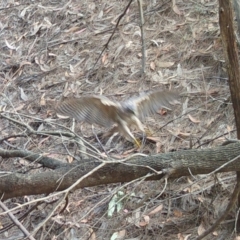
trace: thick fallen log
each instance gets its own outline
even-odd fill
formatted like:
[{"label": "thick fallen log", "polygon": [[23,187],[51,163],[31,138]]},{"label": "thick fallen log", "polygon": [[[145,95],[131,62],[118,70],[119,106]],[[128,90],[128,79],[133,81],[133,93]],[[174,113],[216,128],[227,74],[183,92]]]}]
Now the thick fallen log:
[{"label": "thick fallen log", "polygon": [[[236,171],[240,171],[240,142],[236,142],[231,144],[210,149],[198,150],[190,150],[174,152],[149,156],[134,156],[128,160],[122,161],[109,160],[105,161],[87,160],[77,164],[69,164],[61,165],[57,168],[53,170],[46,170],[45,172],[21,174],[19,173],[1,173],[0,189],[0,193],[3,200],[19,196],[41,194],[48,194],[57,191],[65,190],[82,178],[82,179],[74,188],[74,189],[118,182],[128,182],[138,178],[146,176],[146,180],[158,180],[166,176],[172,178],[176,178],[193,174],[205,174],[210,173],[218,169],[218,172]],[[0,156],[6,157],[6,151],[0,148]],[[8,151],[7,157],[11,156],[11,151]],[[16,151],[13,156],[16,157]],[[84,177],[87,173],[89,175]]]}]

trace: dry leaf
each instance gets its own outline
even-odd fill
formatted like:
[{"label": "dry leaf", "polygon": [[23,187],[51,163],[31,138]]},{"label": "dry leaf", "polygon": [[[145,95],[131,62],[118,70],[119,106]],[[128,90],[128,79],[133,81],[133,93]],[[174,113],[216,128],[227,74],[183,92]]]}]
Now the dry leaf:
[{"label": "dry leaf", "polygon": [[[122,155],[112,154],[111,157],[115,159],[123,159],[123,156]],[[101,157],[107,158],[108,156],[107,157],[106,153],[101,153]]]},{"label": "dry leaf", "polygon": [[127,80],[128,83],[138,83],[140,81],[132,80]]},{"label": "dry leaf", "polygon": [[[215,117],[213,117],[207,120],[207,125],[206,123],[207,128],[215,121]],[[219,116],[220,115],[217,115],[217,119]]]},{"label": "dry leaf", "polygon": [[197,118],[192,117],[189,113],[188,115],[189,119],[194,123],[200,123],[202,121],[195,119]]},{"label": "dry leaf", "polygon": [[48,55],[52,57],[57,57],[57,55],[53,53],[49,52]]},{"label": "dry leaf", "polygon": [[178,132],[177,136],[178,136],[182,138],[191,136],[191,133]]},{"label": "dry leaf", "polygon": [[40,65],[39,61],[39,57],[36,56],[34,59],[36,64]]},{"label": "dry leaf", "polygon": [[78,35],[86,30],[86,28],[82,28],[84,29],[80,29],[80,30],[75,33],[78,34]]},{"label": "dry leaf", "polygon": [[114,56],[114,60],[116,60],[119,55],[124,48],[125,46],[123,44],[119,46],[115,52]]},{"label": "dry leaf", "polygon": [[51,70],[50,67],[42,63],[43,64],[39,65],[40,69],[44,72],[47,72]]},{"label": "dry leaf", "polygon": [[182,14],[178,8],[176,4],[176,1],[174,0],[172,1],[173,5],[173,10],[176,14],[181,15]]},{"label": "dry leaf", "polygon": [[126,156],[127,155],[128,155],[136,150],[136,148],[131,148],[133,149],[130,149],[122,153],[124,154],[122,154],[125,158]]},{"label": "dry leaf", "polygon": [[29,7],[27,7],[23,9],[19,15],[21,18],[24,18],[25,15],[27,10]]},{"label": "dry leaf", "polygon": [[56,114],[58,118],[59,117],[61,119],[68,119],[69,117],[68,116],[64,116],[62,115]]},{"label": "dry leaf", "polygon": [[[103,153],[100,153],[101,158],[105,159],[109,158],[108,157],[105,152],[101,152]],[[116,156],[117,156],[117,155],[116,154]]]},{"label": "dry leaf", "polygon": [[198,231],[198,235],[201,235],[204,231],[205,233],[205,227],[204,229],[203,223],[201,223],[198,228],[197,233]]},{"label": "dry leaf", "polygon": [[50,137],[45,137],[47,138],[42,139],[38,144],[39,148],[45,141],[49,140]]},{"label": "dry leaf", "polygon": [[76,73],[75,72],[74,65],[73,67],[70,63],[69,65],[69,68],[72,73]]},{"label": "dry leaf", "polygon": [[[175,49],[175,46],[174,45],[169,43],[169,44],[164,45],[162,49],[162,51],[168,52],[172,49]],[[174,65],[174,62],[173,63]]]},{"label": "dry leaf", "polygon": [[34,26],[31,32],[30,36],[34,36],[40,29],[43,25],[44,24],[39,24],[39,22],[37,22],[32,25]]},{"label": "dry leaf", "polygon": [[217,95],[219,93],[219,89],[210,89],[212,90],[208,90],[207,93],[209,95]]},{"label": "dry leaf", "polygon": [[121,240],[125,239],[126,231],[127,230],[122,230],[118,232],[114,232],[110,238],[112,240]]},{"label": "dry leaf", "polygon": [[24,109],[22,108],[26,105],[24,104],[19,104],[15,109],[15,111],[20,111],[18,110]]},{"label": "dry leaf", "polygon": [[188,177],[187,176],[187,180],[189,184],[193,184],[193,181]]},{"label": "dry leaf", "polygon": [[163,109],[161,109],[156,113],[158,113],[163,116],[164,115],[168,114],[167,113],[167,110]]},{"label": "dry leaf", "polygon": [[174,216],[179,218],[182,217],[183,213],[179,210],[175,209],[173,210]]},{"label": "dry leaf", "polygon": [[200,20],[197,18],[193,18],[186,16],[186,20],[190,22],[196,22]]},{"label": "dry leaf", "polygon": [[72,163],[73,161],[73,157],[71,156],[67,156],[67,159],[68,163]]},{"label": "dry leaf", "polygon": [[191,188],[188,187],[188,188],[183,189],[183,192],[190,193],[191,192]]},{"label": "dry leaf", "polygon": [[84,219],[79,222],[83,223],[87,223],[89,221],[86,219]]},{"label": "dry leaf", "polygon": [[173,66],[175,63],[176,62],[157,62],[157,66],[161,68],[165,68]]},{"label": "dry leaf", "polygon": [[190,234],[189,234],[185,236],[184,240],[188,240],[188,238],[192,235]]},{"label": "dry leaf", "polygon": [[103,55],[102,60],[102,62],[105,66],[108,62],[108,54],[107,53]]},{"label": "dry leaf", "polygon": [[120,238],[124,238],[126,234],[126,230],[125,229],[118,232],[118,237]]},{"label": "dry leaf", "polygon": [[18,161],[21,165],[26,166],[24,165],[29,165],[29,162],[28,161],[23,159],[19,159],[19,161]]},{"label": "dry leaf", "polygon": [[44,124],[41,123],[39,127],[37,128],[37,132],[41,132],[44,128]]},{"label": "dry leaf", "polygon": [[230,132],[235,128],[232,126],[227,125],[227,131]]},{"label": "dry leaf", "polygon": [[156,153],[158,153],[162,152],[162,143],[158,142],[156,144]]},{"label": "dry leaf", "polygon": [[130,48],[131,47],[133,42],[132,41],[128,41],[125,46],[125,48]]},{"label": "dry leaf", "polygon": [[212,234],[215,236],[218,236],[217,230],[216,232],[215,230]]},{"label": "dry leaf", "polygon": [[138,209],[132,213],[132,216],[128,217],[127,218],[127,222],[131,224],[135,224],[135,226],[139,227],[139,221],[141,213],[139,209]]},{"label": "dry leaf", "polygon": [[15,142],[16,140],[16,138],[8,138],[8,140],[6,141],[11,142]]},{"label": "dry leaf", "polygon": [[160,204],[160,205],[150,212],[148,215],[153,215],[162,210],[163,208],[163,204]]},{"label": "dry leaf", "polygon": [[99,12],[98,17],[100,20],[103,16],[103,10],[100,10],[100,14]]},{"label": "dry leaf", "polygon": [[19,86],[20,91],[20,95],[22,100],[27,101],[28,100],[28,96],[24,93],[24,90],[20,87]]},{"label": "dry leaf", "polygon": [[143,215],[144,221],[140,221],[139,224],[139,226],[143,227],[149,224],[150,220],[150,217],[145,215],[144,217]]},{"label": "dry leaf", "polygon": [[140,221],[138,225],[141,227],[144,227],[148,225],[148,223],[143,221],[141,221],[141,223]]},{"label": "dry leaf", "polygon": [[15,50],[16,48],[16,47],[8,43],[8,42],[5,38],[5,42],[8,48],[12,50]]},{"label": "dry leaf", "polygon": [[70,33],[78,31],[80,28],[81,27],[75,26],[73,27],[72,27],[64,32],[69,33]]},{"label": "dry leaf", "polygon": [[89,240],[96,240],[96,238],[97,240],[96,235],[93,229],[89,229],[90,233],[90,237]]},{"label": "dry leaf", "polygon": [[45,92],[41,97],[40,102],[40,106],[46,106],[46,101],[44,97],[45,97]]},{"label": "dry leaf", "polygon": [[155,64],[156,63],[152,62],[150,64],[150,69],[154,71],[155,69]]},{"label": "dry leaf", "polygon": [[177,74],[180,78],[183,74],[183,71],[180,63],[179,65],[178,63],[177,68]]},{"label": "dry leaf", "polygon": [[5,105],[0,105],[0,112],[4,112],[5,111],[7,106]]},{"label": "dry leaf", "polygon": [[21,67],[25,65],[31,65],[31,62],[26,61],[22,61],[20,64],[20,68]]},{"label": "dry leaf", "polygon": [[157,137],[147,136],[147,139],[156,143],[160,141],[161,140],[160,137]]},{"label": "dry leaf", "polygon": [[180,240],[184,240],[184,237],[182,233],[178,233],[177,236],[178,239]]},{"label": "dry leaf", "polygon": [[113,8],[114,7],[110,6],[106,9],[105,8],[105,12],[106,14],[113,10]]}]

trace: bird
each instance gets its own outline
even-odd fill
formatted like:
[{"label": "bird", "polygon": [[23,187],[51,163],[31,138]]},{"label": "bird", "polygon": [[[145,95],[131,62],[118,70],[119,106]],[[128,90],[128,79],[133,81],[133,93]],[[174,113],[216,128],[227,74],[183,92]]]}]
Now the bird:
[{"label": "bird", "polygon": [[70,117],[80,121],[88,122],[90,124],[97,124],[104,127],[108,127],[114,124],[118,131],[118,132],[128,140],[135,143],[139,147],[141,145],[131,132],[130,127],[134,126],[143,133],[145,134],[144,126],[141,121],[144,118],[154,113],[161,108],[168,108],[179,103],[179,92],[164,90],[153,91],[154,92],[143,93],[138,96],[132,97],[125,101],[121,102],[111,100],[105,96],[99,95],[83,96],[79,98],[74,97],[70,97],[58,102],[55,108],[57,114]]}]

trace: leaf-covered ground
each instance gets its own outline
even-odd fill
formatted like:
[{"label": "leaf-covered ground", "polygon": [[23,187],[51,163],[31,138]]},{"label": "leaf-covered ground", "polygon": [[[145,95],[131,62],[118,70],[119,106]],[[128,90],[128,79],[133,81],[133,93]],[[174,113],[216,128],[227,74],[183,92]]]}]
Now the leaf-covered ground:
[{"label": "leaf-covered ground", "polygon": [[[144,19],[144,36],[146,52],[146,73],[142,76],[142,45],[139,9],[136,1],[132,2],[116,29],[116,23],[128,4],[128,1],[79,1],[73,0],[67,1],[8,1],[2,0],[0,7],[0,44],[1,48],[0,61],[0,107],[3,116],[0,121],[1,137],[1,147],[7,149],[25,149],[70,162],[82,155],[77,145],[65,138],[42,135],[30,134],[26,127],[30,127],[36,131],[70,131],[73,126],[72,120],[59,118],[53,111],[54,105],[64,96],[82,96],[94,94],[102,94],[114,100],[123,100],[144,91],[159,89],[171,89],[182,93],[182,105],[178,105],[173,111],[164,110],[146,119],[145,124],[151,132],[140,152],[147,154],[152,154],[192,148],[208,148],[221,144],[226,138],[236,138],[234,118],[230,97],[218,21],[218,0],[143,1]],[[186,239],[190,236],[197,236],[211,225],[225,208],[234,185],[235,175],[228,173],[205,177],[201,176],[184,177],[163,183],[138,181],[128,184],[117,184],[79,190],[70,195],[66,210],[62,214],[58,208],[56,213],[36,235],[36,239],[110,239],[117,235],[121,239]],[[106,139],[100,137],[107,129],[76,122],[74,131],[98,150],[90,154],[111,156],[119,159],[129,156],[137,151],[133,144],[118,136]],[[37,224],[43,221],[54,207],[54,197],[50,199],[26,216],[21,222],[31,233]],[[232,231],[235,215],[234,211],[214,233],[205,239],[233,239],[237,236]],[[13,170],[24,171],[34,167],[23,159],[1,159],[1,171]],[[0,239],[21,239],[21,232],[16,226],[10,229],[4,228],[0,233]],[[9,208],[38,198],[38,195],[6,201],[5,203]],[[110,218],[108,208],[111,199],[120,199],[119,212],[114,212]],[[11,221],[5,216],[0,216],[0,226],[6,227]],[[17,217],[22,216],[29,208],[23,208],[13,214]],[[141,138],[141,133],[133,131],[136,137]],[[108,41],[115,29],[115,33],[108,44]],[[18,123],[11,121],[15,119]]]}]

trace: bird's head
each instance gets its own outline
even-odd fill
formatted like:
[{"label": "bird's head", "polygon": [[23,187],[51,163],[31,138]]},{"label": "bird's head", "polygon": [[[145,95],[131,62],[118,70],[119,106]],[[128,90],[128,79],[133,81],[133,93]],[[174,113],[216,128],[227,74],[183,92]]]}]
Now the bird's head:
[{"label": "bird's head", "polygon": [[123,105],[122,108],[123,112],[127,114],[131,115],[133,115],[131,114],[136,115],[135,111],[133,107],[129,105]]}]

